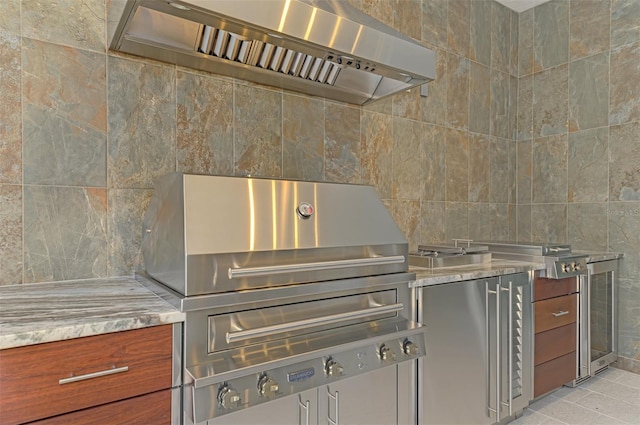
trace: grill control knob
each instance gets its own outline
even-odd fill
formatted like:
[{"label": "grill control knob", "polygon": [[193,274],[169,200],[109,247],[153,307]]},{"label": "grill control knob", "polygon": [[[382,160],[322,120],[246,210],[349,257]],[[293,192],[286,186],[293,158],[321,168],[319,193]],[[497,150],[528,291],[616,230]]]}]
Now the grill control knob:
[{"label": "grill control knob", "polygon": [[409,340],[408,339],[403,342],[403,350],[406,355],[410,356],[414,356],[418,354],[419,354],[419,350],[418,346]]},{"label": "grill control knob", "polygon": [[258,389],[261,395],[269,398],[274,397],[277,393],[279,389],[279,385],[275,380],[271,378],[264,374],[259,380],[258,385]]},{"label": "grill control knob", "polygon": [[570,269],[567,264],[563,263],[561,263],[561,268],[562,272],[566,272],[565,273],[570,271]]},{"label": "grill control knob", "polygon": [[580,271],[581,269],[581,267],[579,263],[572,263],[572,270],[575,271]]},{"label": "grill control knob", "polygon": [[342,376],[344,372],[344,370],[343,366],[339,363],[331,359],[329,359],[326,364],[325,367],[325,371],[328,376],[335,377]]},{"label": "grill control knob", "polygon": [[222,407],[229,409],[238,407],[241,403],[241,399],[237,391],[224,384],[219,390],[217,396],[218,400]]},{"label": "grill control knob", "polygon": [[390,348],[384,344],[380,347],[379,351],[379,355],[382,361],[394,361],[396,356],[394,351]]}]

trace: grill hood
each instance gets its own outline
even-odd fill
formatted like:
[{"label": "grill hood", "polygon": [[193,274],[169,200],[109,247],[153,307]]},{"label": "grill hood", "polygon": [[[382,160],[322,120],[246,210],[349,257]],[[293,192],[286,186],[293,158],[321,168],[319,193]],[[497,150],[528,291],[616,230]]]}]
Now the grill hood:
[{"label": "grill hood", "polygon": [[317,96],[360,105],[435,80],[435,53],[396,31],[341,1],[333,0],[196,0],[182,1],[148,0],[112,0],[109,15],[120,19],[110,46],[114,50]]},{"label": "grill hood", "polygon": [[291,284],[407,272],[408,243],[372,187],[358,185],[172,173],[159,179],[143,221],[142,249],[148,274],[182,294],[187,296]]}]

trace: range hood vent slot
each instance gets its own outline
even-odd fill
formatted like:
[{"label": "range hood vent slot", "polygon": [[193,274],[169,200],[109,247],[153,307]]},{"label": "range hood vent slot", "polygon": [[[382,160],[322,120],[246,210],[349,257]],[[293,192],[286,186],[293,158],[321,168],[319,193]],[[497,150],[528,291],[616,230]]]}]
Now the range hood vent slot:
[{"label": "range hood vent slot", "polygon": [[309,94],[351,103],[362,104],[423,84],[435,78],[435,53],[412,40],[339,1],[331,0],[195,0],[184,1],[145,0],[112,0],[110,14],[119,14],[121,18],[111,43],[111,49],[124,52]]}]

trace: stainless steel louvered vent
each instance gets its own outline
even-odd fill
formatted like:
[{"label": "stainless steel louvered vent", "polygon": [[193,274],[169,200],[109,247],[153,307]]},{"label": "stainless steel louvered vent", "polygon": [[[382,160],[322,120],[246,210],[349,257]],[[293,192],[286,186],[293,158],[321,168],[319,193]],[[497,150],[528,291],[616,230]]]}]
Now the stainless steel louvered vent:
[{"label": "stainless steel louvered vent", "polygon": [[199,0],[178,1],[156,0],[110,0],[109,17],[119,17],[119,22],[110,43],[111,49],[206,71],[309,94],[361,105],[380,98],[421,85],[435,79],[435,53],[409,38],[351,7],[345,1],[329,0]]},{"label": "stainless steel louvered vent", "polygon": [[251,40],[231,32],[205,25],[202,31],[201,39],[198,51],[205,54],[276,72],[320,83],[334,85],[341,68],[339,63],[317,57],[258,40]]}]

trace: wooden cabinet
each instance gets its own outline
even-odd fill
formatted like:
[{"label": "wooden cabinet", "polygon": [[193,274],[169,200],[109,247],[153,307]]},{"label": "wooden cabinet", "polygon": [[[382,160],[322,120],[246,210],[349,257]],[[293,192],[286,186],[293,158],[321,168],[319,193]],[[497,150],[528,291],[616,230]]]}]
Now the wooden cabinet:
[{"label": "wooden cabinet", "polygon": [[536,277],[534,281],[534,386],[534,398],[542,395],[571,381],[576,378],[577,344],[578,291],[578,278],[552,279]]},{"label": "wooden cabinet", "polygon": [[[11,425],[51,418],[71,412],[77,412],[62,422],[78,424],[91,423],[74,418],[82,416],[79,411],[97,406],[104,406],[94,411],[97,414],[110,411],[121,414],[128,411],[133,415],[139,415],[136,407],[146,406],[143,398],[134,399],[134,397],[161,392],[149,398],[161,400],[161,404],[154,405],[153,411],[170,411],[170,397],[166,397],[172,385],[172,348],[173,334],[172,325],[159,326],[8,349],[0,351],[0,424]],[[125,415],[119,423],[135,423],[134,416],[129,421]],[[46,423],[59,423],[52,419]],[[130,399],[126,404],[120,401]],[[170,424],[170,417],[164,423]]]}]

